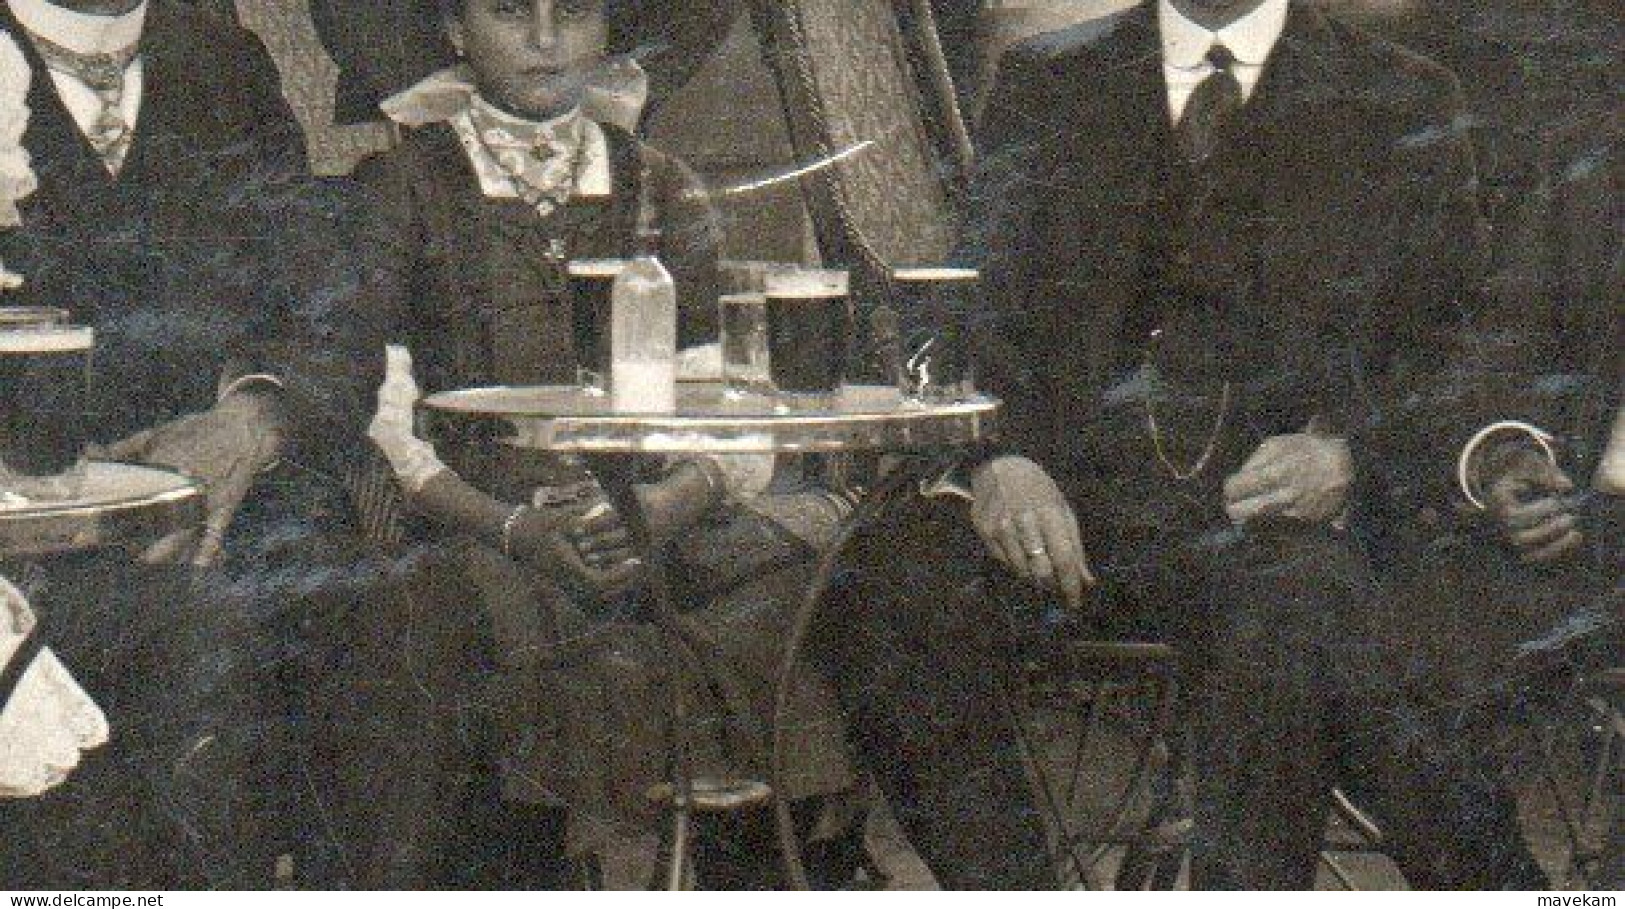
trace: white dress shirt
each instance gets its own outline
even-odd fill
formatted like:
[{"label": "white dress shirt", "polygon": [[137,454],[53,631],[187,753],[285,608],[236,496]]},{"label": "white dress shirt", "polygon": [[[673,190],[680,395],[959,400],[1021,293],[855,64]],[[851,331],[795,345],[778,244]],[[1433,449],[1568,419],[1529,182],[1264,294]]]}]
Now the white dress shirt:
[{"label": "white dress shirt", "polygon": [[[148,5],[145,1],[129,12],[113,16],[78,13],[42,0],[6,0],[12,14],[23,28],[71,51],[89,54],[112,53],[132,47],[139,41],[144,27]],[[82,132],[89,134],[101,114],[102,104],[97,94],[78,78],[52,69],[50,75],[65,106]],[[139,55],[125,71],[121,104],[123,120],[132,132],[135,128],[140,112],[143,82],[143,65]]]},{"label": "white dress shirt", "polygon": [[1193,22],[1177,10],[1169,0],[1159,0],[1158,17],[1171,120],[1178,124],[1193,92],[1215,70],[1205,59],[1214,43],[1222,44],[1236,59],[1231,71],[1241,86],[1244,100],[1251,98],[1270,55],[1284,28],[1289,4],[1288,0],[1267,0],[1251,13],[1215,31]]}]

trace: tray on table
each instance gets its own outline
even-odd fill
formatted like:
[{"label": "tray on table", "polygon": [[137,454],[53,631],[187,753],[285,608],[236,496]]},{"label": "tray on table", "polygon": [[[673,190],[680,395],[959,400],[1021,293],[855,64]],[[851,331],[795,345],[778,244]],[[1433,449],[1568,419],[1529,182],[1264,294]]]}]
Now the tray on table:
[{"label": "tray on table", "polygon": [[853,451],[904,451],[966,444],[986,438],[992,428],[999,402],[980,395],[949,403],[922,403],[905,399],[894,387],[847,385],[825,407],[787,406],[769,395],[729,396],[719,382],[680,382],[675,412],[642,414],[613,412],[609,397],[571,386],[493,387],[468,389],[431,395],[421,402],[431,433],[437,424],[502,423],[507,444],[522,448],[562,452],[599,453],[821,453]]}]

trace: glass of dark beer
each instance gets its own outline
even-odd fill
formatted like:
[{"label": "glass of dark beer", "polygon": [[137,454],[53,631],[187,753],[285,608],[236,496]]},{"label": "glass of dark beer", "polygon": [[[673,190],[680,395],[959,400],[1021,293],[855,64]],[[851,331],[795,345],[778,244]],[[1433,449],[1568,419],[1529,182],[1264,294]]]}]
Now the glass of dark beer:
[{"label": "glass of dark beer", "polygon": [[775,270],[767,274],[764,282],[767,313],[769,360],[772,381],[781,400],[788,405],[825,406],[833,400],[845,379],[850,334],[849,277],[845,270],[800,267]]},{"label": "glass of dark beer", "polygon": [[597,395],[607,394],[611,365],[612,292],[615,279],[627,265],[626,260],[619,259],[572,260],[567,266],[572,304],[572,321],[574,344],[577,360],[577,382],[586,393]]},{"label": "glass of dark beer", "polygon": [[940,266],[915,266],[894,268],[891,277],[892,297],[902,328],[900,384],[905,398],[919,403],[956,403],[975,394],[974,367],[970,342],[971,327],[977,308],[982,279],[978,270]]},{"label": "glass of dark beer", "polygon": [[0,492],[12,492],[32,498],[72,495],[76,491],[86,438],[87,401],[94,336],[92,328],[66,325],[66,315],[53,310],[0,309],[0,414]]}]

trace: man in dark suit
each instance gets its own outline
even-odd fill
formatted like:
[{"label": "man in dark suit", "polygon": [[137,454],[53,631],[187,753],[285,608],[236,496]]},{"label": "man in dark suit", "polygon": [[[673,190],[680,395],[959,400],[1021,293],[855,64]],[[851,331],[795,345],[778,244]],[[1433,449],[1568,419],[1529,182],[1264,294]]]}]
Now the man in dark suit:
[{"label": "man in dark suit", "polygon": [[[1567,689],[1560,676],[1541,676],[1583,654],[1589,641],[1619,623],[1618,563],[1608,526],[1618,508],[1598,467],[1620,403],[1619,204],[1619,121],[1613,109],[1622,64],[1611,51],[1621,39],[1617,15],[1595,3],[1436,3],[1341,1],[1347,15],[1445,64],[1463,77],[1489,243],[1491,280],[1463,358],[1439,387],[1440,439],[1454,439],[1497,424],[1463,463],[1465,483],[1457,499],[1481,503],[1431,523],[1399,527],[1389,572],[1396,588],[1439,621],[1429,637],[1456,653],[1438,696],[1493,705],[1515,686],[1538,695]],[[1473,465],[1523,461],[1490,482],[1474,477]],[[1543,479],[1531,489],[1530,472]]]},{"label": "man in dark suit", "polygon": [[[283,845],[263,825],[287,820],[274,798],[293,788],[279,773],[284,737],[266,725],[281,709],[263,700],[275,691],[273,673],[291,647],[283,605],[303,592],[275,553],[297,550],[306,559],[319,513],[320,442],[335,426],[358,425],[329,380],[347,368],[326,358],[323,341],[347,292],[316,240],[338,211],[306,179],[303,137],[279,91],[276,72],[262,46],[240,27],[170,0],[8,0],[0,6],[0,27],[28,64],[26,148],[39,185],[20,205],[21,226],[0,236],[0,258],[27,282],[4,302],[62,307],[98,333],[90,429],[105,455],[183,470],[206,487],[207,526],[161,542],[140,561],[110,551],[53,560],[21,572],[40,613],[42,634],[111,717],[113,737],[67,785],[43,799],[6,806],[0,817],[0,886],[152,888],[265,885]],[[225,573],[208,571],[229,550]]]},{"label": "man in dark suit", "polygon": [[1052,33],[1009,53],[986,111],[981,176],[970,199],[969,259],[984,269],[990,297],[982,371],[1006,404],[1006,454],[986,459],[962,478],[977,532],[1002,569],[989,575],[939,527],[945,506],[923,500],[870,531],[875,545],[910,539],[909,523],[939,535],[913,552],[938,555],[933,570],[892,557],[845,575],[836,602],[868,636],[914,635],[889,649],[926,668],[899,685],[882,670],[846,665],[846,690],[891,724],[898,770],[920,792],[899,813],[937,815],[937,831],[951,837],[952,819],[1022,804],[978,790],[957,802],[929,796],[945,758],[918,743],[936,740],[979,751],[988,778],[1010,749],[981,708],[997,650],[935,640],[921,614],[981,613],[979,640],[1023,603],[1042,613],[1051,594],[1084,611],[1096,634],[1148,634],[1177,643],[1186,666],[1197,775],[1194,883],[1202,887],[1308,887],[1333,786],[1353,789],[1389,835],[1385,846],[1416,887],[1543,887],[1544,879],[1519,838],[1510,794],[1410,694],[1431,670],[1411,657],[1402,609],[1385,600],[1364,546],[1370,490],[1410,480],[1420,496],[1446,494],[1450,465],[1422,459],[1415,402],[1449,352],[1478,271],[1474,175],[1454,80],[1430,62],[1285,0],[1166,0],[1124,13],[1111,29]]}]

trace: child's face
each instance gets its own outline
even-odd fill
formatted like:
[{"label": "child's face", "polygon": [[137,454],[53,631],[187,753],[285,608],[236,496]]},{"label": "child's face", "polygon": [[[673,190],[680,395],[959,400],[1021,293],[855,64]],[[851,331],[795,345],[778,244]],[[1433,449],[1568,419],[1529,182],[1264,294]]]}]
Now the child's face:
[{"label": "child's face", "polygon": [[449,24],[451,38],[472,68],[483,98],[518,115],[543,118],[561,114],[580,103],[588,77],[603,63],[608,39],[603,0],[465,0],[462,15]]}]

